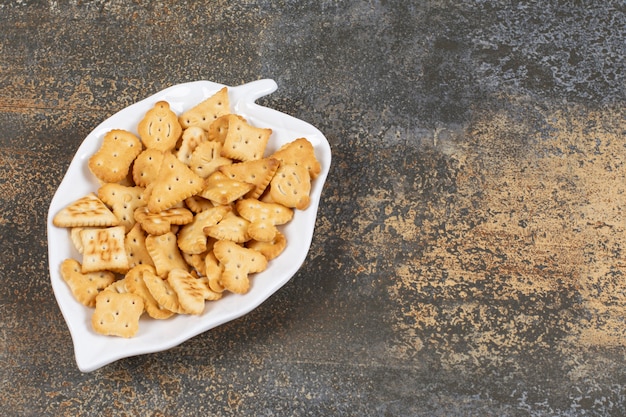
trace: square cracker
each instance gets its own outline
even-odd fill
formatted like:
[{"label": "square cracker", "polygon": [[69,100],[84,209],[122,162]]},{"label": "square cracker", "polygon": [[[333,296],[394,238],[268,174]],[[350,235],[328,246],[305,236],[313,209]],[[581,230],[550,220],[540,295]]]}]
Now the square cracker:
[{"label": "square cracker", "polygon": [[84,273],[107,270],[121,273],[125,273],[129,268],[129,263],[125,247],[125,231],[124,226],[117,226],[101,229],[88,229],[82,230],[80,234],[83,247],[83,259],[81,271]]},{"label": "square cracker", "polygon": [[102,291],[96,298],[96,305],[94,313],[92,316],[92,325],[95,331],[101,334],[129,338],[134,336],[137,332],[139,328],[139,319],[144,310],[144,304],[143,300],[139,295],[131,293],[119,293],[112,291]]}]

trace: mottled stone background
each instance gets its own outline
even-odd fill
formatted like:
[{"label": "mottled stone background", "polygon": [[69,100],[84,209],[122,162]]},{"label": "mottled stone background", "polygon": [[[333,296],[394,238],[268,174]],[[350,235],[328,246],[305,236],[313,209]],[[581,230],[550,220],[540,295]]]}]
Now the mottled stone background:
[{"label": "mottled stone background", "polygon": [[[193,2],[161,1],[20,1],[0,1],[0,352],[0,407],[9,416],[137,415],[378,416],[626,416],[625,159],[626,155],[626,6],[623,1],[289,1]],[[310,122],[324,132],[333,148],[333,160],[309,257],[298,274],[273,297],[249,315],[201,335],[169,351],[125,359],[85,375],[76,368],[70,336],[52,294],[47,267],[46,217],[48,205],[79,144],[95,125],[126,106],[173,84],[202,79],[233,85],[273,77],[280,89],[260,103]]]}]

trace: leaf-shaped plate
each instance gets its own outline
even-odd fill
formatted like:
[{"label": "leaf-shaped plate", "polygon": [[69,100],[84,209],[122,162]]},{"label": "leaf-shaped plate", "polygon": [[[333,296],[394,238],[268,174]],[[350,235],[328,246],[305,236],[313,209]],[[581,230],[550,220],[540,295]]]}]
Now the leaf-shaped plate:
[{"label": "leaf-shaped plate", "polygon": [[94,129],[81,144],[51,202],[48,214],[47,227],[50,278],[54,294],[72,337],[77,365],[82,372],[90,372],[122,358],[166,350],[210,329],[242,316],[253,310],[289,281],[305,261],[312,240],[320,197],[331,163],[331,152],[329,144],[324,135],[310,124],[275,110],[255,104],[256,100],[275,91],[278,87],[273,80],[264,79],[233,87],[228,87],[231,111],[244,117],[253,125],[273,129],[266,153],[271,153],[283,144],[304,136],[314,145],[316,156],[321,163],[322,171],[312,184],[310,206],[305,210],[296,212],[292,221],[281,228],[288,241],[287,248],[280,256],[270,261],[266,270],[251,277],[251,290],[244,295],[228,294],[218,301],[207,302],[204,313],[198,316],[178,315],[166,320],[157,320],[141,317],[139,334],[130,339],[98,335],[91,327],[92,309],[85,307],[75,300],[69,288],[60,275],[60,263],[67,258],[82,259],[70,241],[69,230],[53,226],[52,219],[58,211],[73,201],[93,191],[97,191],[99,184],[87,167],[88,160],[99,148],[105,133],[112,129],[125,129],[135,133],[140,119],[157,101],[164,100],[170,103],[172,110],[179,114],[212,95],[225,85],[207,81],[199,81],[175,85],[130,106],[113,115]]}]

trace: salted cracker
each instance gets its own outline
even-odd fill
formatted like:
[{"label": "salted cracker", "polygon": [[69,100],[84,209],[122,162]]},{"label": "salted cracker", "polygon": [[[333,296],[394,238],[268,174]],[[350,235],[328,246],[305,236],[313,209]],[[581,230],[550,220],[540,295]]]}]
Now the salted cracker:
[{"label": "salted cracker", "polygon": [[189,159],[189,163],[188,164],[195,173],[203,178],[206,178],[217,170],[219,167],[232,164],[232,160],[221,155],[222,143],[215,141],[208,141],[200,144],[194,149]]},{"label": "salted cracker", "polygon": [[115,183],[107,183],[98,188],[98,196],[112,211],[119,220],[119,224],[125,227],[126,232],[132,229],[135,223],[134,212],[137,208],[145,205],[143,198],[144,188],[136,186],[126,186]]},{"label": "salted cracker", "polygon": [[272,132],[272,129],[253,126],[241,118],[231,115],[229,118],[229,123],[228,130],[221,153],[226,157],[237,160],[242,161],[254,160],[263,158],[266,147]]},{"label": "salted cracker", "polygon": [[107,271],[102,271],[86,273],[82,273],[82,268],[79,262],[73,259],[65,259],[61,264],[60,272],[61,276],[68,285],[72,293],[78,302],[86,306],[91,307],[95,307],[95,299],[99,292],[115,281],[115,276],[113,272]]},{"label": "salted cracker", "polygon": [[111,291],[101,291],[96,298],[95,310],[92,316],[92,326],[95,331],[100,334],[128,338],[135,336],[139,329],[139,319],[144,310],[144,303],[141,297],[132,293],[119,293]]},{"label": "salted cracker", "polygon": [[129,292],[139,295],[143,300],[146,313],[151,317],[155,319],[166,319],[172,316],[174,313],[159,304],[153,297],[145,283],[142,275],[147,272],[155,275],[155,271],[153,267],[149,265],[138,265],[138,266],[131,268],[126,275],[126,286]]},{"label": "salted cracker", "polygon": [[161,277],[165,278],[170,270],[178,268],[187,269],[188,267],[177,245],[176,235],[171,232],[166,233],[166,234],[155,236],[150,235],[146,237],[146,247],[152,258],[157,274]]},{"label": "salted cracker", "polygon": [[204,180],[199,176],[189,169],[189,167],[179,160],[171,153],[166,153],[161,164],[156,180],[150,184],[150,194],[148,197],[147,206],[151,212],[157,213],[174,206],[189,197],[196,194],[204,188]]},{"label": "salted cracker", "polygon": [[262,159],[240,162],[228,165],[220,166],[219,171],[231,179],[254,185],[254,188],[244,196],[248,198],[259,198],[265,190],[274,176],[280,164],[279,160],[272,158],[262,158]]},{"label": "salted cracker", "polygon": [[119,220],[111,210],[97,197],[95,193],[92,192],[74,201],[59,211],[53,218],[53,224],[58,227],[97,227],[116,226],[120,224]]},{"label": "salted cracker", "polygon": [[249,198],[240,200],[236,204],[236,208],[239,215],[250,222],[248,229],[248,233],[251,239],[268,242],[273,240],[278,231],[276,225],[282,225],[290,221],[293,217],[293,209],[277,203],[267,203],[254,199]]},{"label": "salted cracker", "polygon": [[182,113],[179,118],[179,122],[182,127],[186,129],[192,126],[198,126],[208,131],[211,124],[219,117],[230,112],[230,105],[227,87],[224,87],[209,97],[188,110]]},{"label": "salted cracker", "polygon": [[199,315],[204,311],[205,303],[205,296],[206,288],[200,280],[192,275],[187,270],[181,269],[174,269],[169,272],[167,281],[176,294],[177,295],[179,304],[186,314]]},{"label": "salted cracker", "polygon": [[120,273],[124,273],[128,270],[129,265],[124,242],[125,234],[125,230],[123,226],[116,226],[100,229],[86,229],[81,231],[80,235],[83,248],[83,254],[81,271],[84,273],[107,270]]},{"label": "salted cracker", "polygon": [[241,294],[246,293],[250,288],[249,274],[251,274],[263,271],[267,266],[267,259],[259,252],[250,248],[246,248],[234,242],[226,240],[221,240],[215,243],[213,250],[216,257],[224,267],[220,281],[223,286],[231,292]]},{"label": "salted cracker", "polygon": [[142,149],[140,140],[132,133],[125,130],[115,129],[105,133],[101,147],[88,159],[88,166],[90,170],[97,178],[106,183],[109,182],[113,183],[121,181],[125,179],[129,172],[131,164]]},{"label": "salted cracker", "polygon": [[192,222],[182,227],[178,234],[177,242],[181,251],[190,254],[198,254],[207,251],[207,236],[204,232],[205,228],[215,225],[229,212],[232,210],[230,206],[216,206],[212,208],[201,212],[195,215]]},{"label": "salted cracker", "polygon": [[298,138],[281,146],[278,150],[271,155],[271,157],[277,159],[283,165],[292,164],[304,166],[310,174],[311,179],[315,179],[321,172],[321,165],[319,161],[316,157],[314,147],[308,139],[304,138]]},{"label": "salted cracker", "polygon": [[281,164],[270,183],[269,195],[273,201],[288,207],[304,210],[309,206],[310,202],[311,179],[308,170],[303,165],[289,164],[283,165]]},{"label": "salted cracker", "polygon": [[182,128],[175,113],[171,110],[168,102],[162,100],[155,103],[154,107],[148,110],[138,125],[138,133],[145,147],[149,149],[155,149],[163,152],[167,152],[175,148],[176,144],[182,133]]}]

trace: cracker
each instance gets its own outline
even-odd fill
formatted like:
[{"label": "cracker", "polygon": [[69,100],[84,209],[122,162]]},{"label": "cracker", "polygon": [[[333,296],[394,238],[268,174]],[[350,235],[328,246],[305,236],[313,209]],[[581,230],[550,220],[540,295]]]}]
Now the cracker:
[{"label": "cracker", "polygon": [[207,277],[203,276],[197,278],[198,284],[201,285],[203,294],[204,300],[211,301],[216,301],[222,298],[224,292],[213,291],[209,285],[209,281]]},{"label": "cracker", "polygon": [[124,244],[125,230],[123,226],[117,226],[101,229],[88,229],[82,230],[80,234],[83,247],[83,260],[81,269],[83,273],[106,270],[122,273],[124,273],[129,269],[129,264]]},{"label": "cracker", "polygon": [[225,289],[221,282],[221,275],[223,271],[223,265],[220,264],[213,251],[209,251],[205,256],[205,275],[207,279],[209,288],[214,292],[218,293],[222,293]]},{"label": "cracker", "polygon": [[146,234],[144,230],[139,223],[136,223],[130,231],[125,235],[124,243],[129,263],[129,269],[139,265],[154,265],[154,264],[145,244]]},{"label": "cracker", "polygon": [[156,149],[145,149],[138,155],[133,164],[132,171],[132,176],[134,183],[138,186],[145,187],[156,179],[162,162],[165,155],[165,153]]},{"label": "cracker", "polygon": [[167,280],[162,278],[151,271],[144,271],[142,275],[146,286],[152,296],[159,305],[168,310],[178,314],[184,314],[185,312],[180,304],[176,293]]},{"label": "cracker", "polygon": [[145,147],[149,149],[155,149],[164,152],[174,149],[182,133],[182,128],[175,113],[170,108],[168,101],[159,101],[149,110],[138,124],[138,133]]},{"label": "cracker", "polygon": [[234,242],[241,243],[248,241],[250,238],[248,231],[249,221],[239,216],[233,212],[228,212],[216,225],[205,227],[203,232],[208,236],[209,236],[218,240],[230,240]]},{"label": "cracker", "polygon": [[263,271],[267,266],[267,259],[259,252],[252,249],[243,247],[234,242],[226,240],[222,240],[215,243],[213,251],[216,257],[224,267],[220,281],[223,286],[231,292],[239,294],[246,293],[250,288],[249,274]]},{"label": "cracker", "polygon": [[99,292],[115,281],[115,277],[114,273],[107,271],[103,271],[87,273],[82,273],[82,268],[79,262],[73,259],[66,259],[62,262],[60,272],[62,277],[69,287],[76,300],[87,307],[95,307],[95,299]]},{"label": "cracker", "polygon": [[[208,132],[208,140],[216,142],[223,144],[227,135],[231,114],[226,114],[221,116],[216,119],[209,125]],[[236,115],[232,115],[243,119],[240,115]]]},{"label": "cracker", "polygon": [[205,258],[207,253],[206,251],[201,253],[196,254],[192,254],[182,251],[181,250],[181,254],[186,263],[191,267],[191,272],[195,272],[200,276],[206,276]]},{"label": "cracker", "polygon": [[310,198],[311,182],[309,173],[303,165],[288,164],[280,166],[270,184],[269,194],[272,200],[287,207],[295,208],[301,210],[306,209],[310,203]]},{"label": "cracker", "polygon": [[187,264],[184,260],[180,251],[177,245],[176,236],[173,232],[169,232],[165,234],[157,236],[150,235],[146,237],[146,247],[152,258],[157,274],[161,277],[166,277],[170,270],[178,268],[187,269]]},{"label": "cracker", "polygon": [[191,254],[198,254],[207,251],[207,236],[204,232],[205,228],[215,225],[231,210],[230,206],[217,206],[196,214],[192,222],[182,227],[178,234],[177,242],[181,251]]},{"label": "cracker", "polygon": [[311,142],[305,138],[298,138],[282,146],[270,156],[280,161],[281,165],[293,164],[297,165],[301,165],[305,167],[309,173],[311,179],[315,179],[321,172],[321,163],[316,159],[314,148]]},{"label": "cracker", "polygon": [[215,206],[211,201],[203,197],[196,195],[187,198],[184,202],[186,207],[194,213],[198,213],[209,209]]},{"label": "cracker", "polygon": [[100,187],[98,191],[98,196],[103,202],[109,206],[114,214],[119,220],[119,224],[125,227],[126,232],[132,229],[135,223],[134,212],[137,208],[144,205],[143,196],[144,188],[138,187],[125,186],[113,183],[107,183]]},{"label": "cracker", "polygon": [[123,278],[117,280],[102,290],[104,291],[108,291],[118,293],[125,293],[129,292],[129,291],[126,285],[127,281],[126,277]]},{"label": "cracker", "polygon": [[249,192],[254,189],[254,185],[241,181],[230,179],[220,172],[218,171],[212,174],[205,182],[205,188],[197,195],[210,200],[217,205],[226,205],[244,196]]},{"label": "cracker", "polygon": [[207,178],[221,166],[232,164],[232,160],[221,155],[222,143],[214,141],[209,141],[199,144],[194,150],[189,160],[189,166],[195,173],[203,178]]},{"label": "cracker", "polygon": [[152,235],[161,235],[170,232],[172,225],[183,225],[189,223],[193,220],[193,213],[188,209],[181,207],[173,207],[157,213],[151,213],[148,208],[144,206],[136,209],[134,213],[134,218],[146,232]]},{"label": "cracker", "polygon": [[277,159],[271,158],[260,159],[236,163],[219,167],[219,171],[231,179],[255,185],[253,189],[244,196],[248,198],[256,198],[260,197],[267,187],[278,168],[280,163]]},{"label": "cracker", "polygon": [[151,188],[147,203],[149,210],[154,213],[157,213],[174,206],[189,197],[198,193],[204,186],[204,180],[192,171],[185,164],[181,162],[171,153],[166,153],[161,164],[158,175],[155,181],[150,184]]},{"label": "cracker", "polygon": [[176,152],[176,155],[179,160],[187,165],[190,165],[191,156],[195,149],[202,143],[208,141],[208,133],[200,127],[192,126],[183,131],[181,144],[179,148]]},{"label": "cracker", "polygon": [[95,310],[92,316],[92,326],[96,332],[104,335],[117,336],[127,338],[133,337],[139,331],[139,319],[144,310],[144,303],[141,297],[132,293],[118,293],[110,291],[102,291],[96,298],[96,305]]},{"label": "cracker", "polygon": [[250,222],[248,229],[248,233],[251,239],[262,241],[272,241],[278,231],[275,225],[282,225],[290,221],[293,217],[293,209],[274,203],[267,203],[254,199],[243,199],[236,202],[236,208],[239,215]]},{"label": "cracker", "polygon": [[71,203],[59,211],[53,218],[53,224],[58,227],[98,227],[115,226],[119,225],[119,220],[111,210],[92,192],[81,198]]},{"label": "cracker", "polygon": [[169,272],[167,281],[175,292],[178,298],[178,302],[186,314],[199,315],[204,311],[206,287],[202,283],[202,282],[190,274],[187,270],[181,269],[174,269]]},{"label": "cracker", "polygon": [[227,87],[224,87],[209,97],[183,113],[179,118],[179,122],[182,127],[186,129],[192,126],[198,126],[208,131],[211,124],[219,117],[230,112],[230,107]]},{"label": "cracker", "polygon": [[263,128],[252,126],[245,120],[232,114],[229,118],[229,125],[228,130],[221,153],[222,155],[235,160],[244,161],[254,160],[263,158],[266,147],[272,132],[270,128]]},{"label": "cracker", "polygon": [[124,180],[128,174],[131,164],[142,149],[140,140],[133,133],[119,129],[108,131],[104,136],[100,149],[90,157],[88,161],[88,166],[91,172],[99,179],[104,182],[118,182]]},{"label": "cracker", "polygon": [[286,237],[278,230],[274,237],[271,241],[263,241],[251,240],[246,242],[245,246],[251,249],[256,250],[264,255],[268,261],[274,259],[282,253],[286,247],[287,244]]},{"label": "cracker", "polygon": [[143,279],[144,272],[155,274],[155,271],[153,267],[149,265],[140,265],[130,269],[126,275],[126,286],[129,292],[139,295],[143,300],[146,313],[151,317],[155,319],[166,319],[172,316],[174,313],[160,305],[154,298],[148,289]]}]

